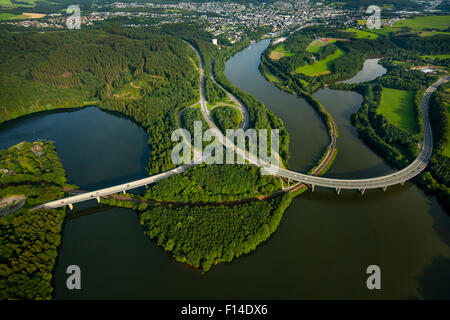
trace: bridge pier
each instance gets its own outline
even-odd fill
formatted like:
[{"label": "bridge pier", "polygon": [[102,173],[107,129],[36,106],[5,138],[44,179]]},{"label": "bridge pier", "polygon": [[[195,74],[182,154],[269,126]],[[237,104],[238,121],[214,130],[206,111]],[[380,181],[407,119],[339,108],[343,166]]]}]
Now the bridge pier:
[{"label": "bridge pier", "polygon": [[311,190],[313,193],[315,189],[315,185],[312,184],[311,186]]},{"label": "bridge pier", "polygon": [[101,202],[100,197],[97,197],[96,199],[99,204]]},{"label": "bridge pier", "polygon": [[359,190],[362,196],[363,194],[364,196],[365,191],[364,187],[363,189],[359,189]]},{"label": "bridge pier", "polygon": [[336,188],[337,195],[339,195],[341,190],[340,188]]},{"label": "bridge pier", "polygon": [[69,203],[68,205],[71,211],[72,210],[73,212],[74,206],[73,208],[73,204]]},{"label": "bridge pier", "polygon": [[122,191],[124,195],[126,194],[126,190],[124,190]]},{"label": "bridge pier", "polygon": [[401,184],[402,187],[404,185],[405,181],[403,181],[399,184]]},{"label": "bridge pier", "polygon": [[381,189],[385,192],[387,190],[387,186],[386,186]]}]

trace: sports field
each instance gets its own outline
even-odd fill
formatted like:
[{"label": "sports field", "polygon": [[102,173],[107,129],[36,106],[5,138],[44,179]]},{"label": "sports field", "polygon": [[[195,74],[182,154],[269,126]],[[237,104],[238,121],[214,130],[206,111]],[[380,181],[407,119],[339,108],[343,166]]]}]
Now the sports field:
[{"label": "sports field", "polygon": [[318,76],[327,74],[331,72],[331,70],[334,60],[338,59],[340,57],[345,54],[342,50],[338,49],[335,52],[324,59],[316,62],[310,65],[306,65],[296,68],[295,72],[304,74],[308,76]]},{"label": "sports field", "polygon": [[392,124],[412,134],[418,133],[418,129],[414,99],[414,91],[393,89],[389,88],[383,88],[382,93],[382,97],[380,105],[377,111],[388,119]]}]

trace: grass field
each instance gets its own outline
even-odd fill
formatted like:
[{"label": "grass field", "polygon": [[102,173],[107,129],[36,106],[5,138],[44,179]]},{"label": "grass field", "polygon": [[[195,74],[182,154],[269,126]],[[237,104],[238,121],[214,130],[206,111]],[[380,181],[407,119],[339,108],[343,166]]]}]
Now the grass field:
[{"label": "grass field", "polygon": [[319,51],[321,47],[323,47],[330,43],[332,43],[336,42],[336,39],[329,38],[325,38],[328,40],[326,41],[325,41],[321,39],[316,39],[311,42],[306,49],[309,52],[314,53]]},{"label": "grass field", "polygon": [[439,30],[444,31],[450,27],[450,16],[449,15],[445,16],[430,16],[416,17],[411,19],[407,19],[396,22],[393,26],[393,28],[397,28],[408,27],[415,31],[423,31],[424,29],[428,29]]},{"label": "grass field", "polygon": [[360,39],[364,38],[365,39],[375,39],[379,37],[379,35],[374,33],[369,32],[356,29],[352,28],[348,28],[344,31],[351,33],[354,33],[356,38]]},{"label": "grass field", "polygon": [[272,50],[270,54],[270,58],[273,60],[278,60],[285,56],[293,56],[294,54],[286,49],[284,44],[282,44],[278,46],[273,50]]},{"label": "grass field", "polygon": [[9,13],[0,13],[0,21],[5,20],[14,20],[23,19],[27,19],[27,17],[23,15],[17,15]]},{"label": "grass field", "polygon": [[334,60],[338,59],[340,57],[345,54],[342,50],[338,49],[337,48],[336,52],[330,55],[324,59],[316,62],[310,65],[306,65],[299,67],[295,70],[296,73],[300,73],[304,74],[308,76],[318,76],[327,74],[331,72],[331,68],[333,64]]},{"label": "grass field", "polygon": [[265,75],[269,81],[273,82],[274,83],[282,83],[282,81],[276,76],[270,73],[266,72]]},{"label": "grass field", "polygon": [[382,93],[382,97],[378,112],[386,117],[391,123],[404,130],[412,134],[418,133],[418,127],[416,119],[416,114],[414,100],[414,91],[402,90],[387,88],[383,88]]},{"label": "grass field", "polygon": [[19,1],[22,3],[12,3],[11,0],[0,0],[0,7],[14,8],[21,7],[26,7],[31,8],[36,6],[36,2],[39,1],[46,2],[46,0],[23,0]]}]

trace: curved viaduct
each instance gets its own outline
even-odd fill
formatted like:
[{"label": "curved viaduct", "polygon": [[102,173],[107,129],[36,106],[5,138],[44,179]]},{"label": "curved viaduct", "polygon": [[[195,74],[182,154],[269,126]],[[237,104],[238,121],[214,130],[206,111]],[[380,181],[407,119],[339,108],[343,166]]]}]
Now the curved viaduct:
[{"label": "curved viaduct", "polygon": [[[421,104],[424,127],[424,140],[421,147],[419,156],[407,167],[399,171],[388,175],[366,179],[334,179],[308,175],[292,171],[279,167],[271,165],[261,160],[250,157],[248,151],[237,148],[232,142],[222,135],[221,139],[224,146],[230,148],[234,148],[236,152],[241,155],[251,164],[261,167],[266,173],[279,176],[311,186],[312,190],[317,186],[336,189],[338,195],[342,189],[346,189],[359,190],[363,195],[366,189],[382,188],[384,191],[388,187],[393,185],[402,184],[416,176],[426,168],[432,153],[433,144],[428,112],[428,103],[432,93],[442,84],[450,80],[450,75],[437,81],[427,89],[422,99]],[[73,209],[73,204],[90,200],[95,199],[99,202],[101,197],[110,195],[145,186],[166,178],[175,174],[180,174],[197,163],[189,163],[168,171],[142,179],[119,185],[53,201],[32,208],[37,209],[43,208],[50,209],[67,206]],[[206,121],[211,128],[217,128],[210,115],[205,98],[204,71],[203,61],[200,54],[195,48],[191,46],[197,54],[200,62],[200,102],[203,115]],[[243,116],[241,128],[248,127],[248,113],[246,109],[236,97],[222,87],[221,88],[227,93],[231,100],[235,101]]]}]

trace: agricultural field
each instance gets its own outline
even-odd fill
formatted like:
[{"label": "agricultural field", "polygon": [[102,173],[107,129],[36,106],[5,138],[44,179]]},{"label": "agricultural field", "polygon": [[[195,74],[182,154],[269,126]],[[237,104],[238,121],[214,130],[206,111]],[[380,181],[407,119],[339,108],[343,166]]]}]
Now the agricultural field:
[{"label": "agricultural field", "polygon": [[400,28],[407,27],[417,32],[431,30],[438,30],[443,31],[447,30],[450,26],[450,16],[430,16],[416,17],[411,19],[407,19],[396,22],[393,26],[394,29],[398,29]]},{"label": "agricultural field", "polygon": [[20,3],[12,3],[11,0],[0,0],[0,7],[10,8],[25,7],[31,8],[36,6],[36,2],[39,1],[44,2],[48,2],[45,0],[20,0]]},{"label": "agricultural field", "polygon": [[23,19],[27,19],[27,17],[23,15],[19,15],[8,13],[0,13],[0,21],[5,20],[14,20]]},{"label": "agricultural field", "polygon": [[[380,29],[366,29],[362,32],[367,32],[380,35],[387,35],[391,33],[399,32],[405,30],[405,28],[409,28],[413,32],[418,34],[423,37],[427,37],[432,36],[439,34],[450,34],[450,32],[446,32],[447,29],[450,28],[450,16],[425,16],[402,20],[397,22],[391,26],[384,26]],[[357,20],[358,25],[366,25],[366,20]]]},{"label": "agricultural field", "polygon": [[331,73],[331,69],[334,61],[346,53],[338,48],[335,52],[324,59],[316,62],[310,65],[306,65],[296,68],[295,72],[297,73],[301,73],[308,76],[318,76],[327,74]]},{"label": "agricultural field", "polygon": [[330,43],[332,43],[336,42],[336,39],[330,38],[319,38],[321,39],[316,39],[311,42],[306,49],[309,52],[314,53],[319,51],[321,47],[323,47]]},{"label": "agricultural field", "polygon": [[413,134],[418,133],[418,126],[416,120],[416,113],[414,99],[414,91],[387,88],[383,88],[382,93],[382,97],[380,105],[377,111],[388,119],[393,124],[401,129]]},{"label": "agricultural field", "polygon": [[359,39],[374,39],[378,38],[379,35],[374,33],[360,30],[352,28],[346,28],[348,29],[344,30],[350,34],[355,34],[354,38],[355,37]]},{"label": "agricultural field", "polygon": [[284,44],[281,44],[273,50],[272,51],[270,54],[270,58],[273,60],[278,60],[286,56],[292,56],[295,54],[287,50],[286,49]]}]

